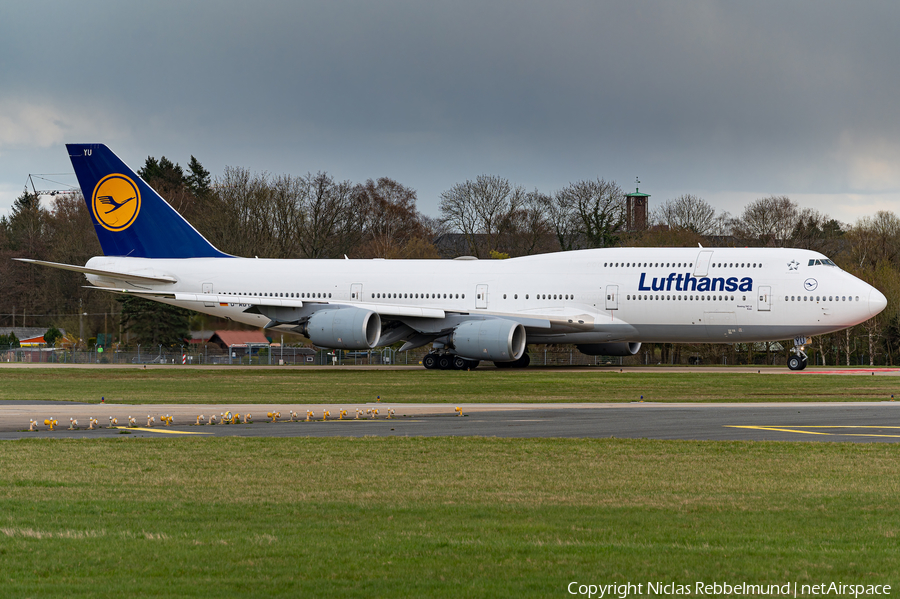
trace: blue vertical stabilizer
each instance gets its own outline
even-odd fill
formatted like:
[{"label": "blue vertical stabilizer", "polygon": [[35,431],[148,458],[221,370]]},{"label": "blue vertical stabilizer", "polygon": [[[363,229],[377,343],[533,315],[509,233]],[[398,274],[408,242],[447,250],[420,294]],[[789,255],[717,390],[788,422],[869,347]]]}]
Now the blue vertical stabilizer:
[{"label": "blue vertical stabilizer", "polygon": [[157,258],[231,257],[213,246],[131,169],[103,144],[67,144],[67,149],[95,227],[104,255]]}]

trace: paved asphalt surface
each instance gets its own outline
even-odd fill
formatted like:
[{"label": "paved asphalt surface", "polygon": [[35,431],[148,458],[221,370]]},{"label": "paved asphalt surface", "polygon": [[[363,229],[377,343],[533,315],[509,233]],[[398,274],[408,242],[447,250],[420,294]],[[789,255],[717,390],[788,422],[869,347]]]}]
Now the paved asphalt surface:
[{"label": "paved asphalt surface", "polygon": [[[451,404],[226,406],[87,404],[68,402],[0,402],[0,439],[43,438],[99,438],[129,434],[130,438],[174,436],[226,436],[315,437],[338,436],[450,436],[686,439],[699,440],[764,440],[818,442],[900,442],[900,402],[743,404],[670,404],[648,403],[614,404],[462,404],[462,417]],[[253,414],[253,424],[194,425],[197,415],[219,414],[225,411]],[[375,420],[364,412],[359,420],[353,418],[357,410],[376,409],[380,410]],[[55,431],[49,431],[43,420],[54,416],[59,423]],[[281,411],[281,422],[271,423],[265,412]],[[89,417],[97,418],[103,429],[87,430]],[[161,416],[171,414],[175,423],[169,427],[161,425]],[[302,422],[308,409],[315,413],[313,422]],[[38,421],[36,433],[27,431],[31,419]],[[117,417],[119,428],[109,428],[109,417]],[[129,415],[135,418],[136,427],[126,429]],[[69,430],[71,417],[78,421],[78,430]],[[324,410],[332,412],[329,421],[321,421]],[[296,422],[287,421],[292,410],[298,414]],[[341,409],[348,410],[344,420],[336,419]],[[396,410],[392,419],[385,418],[390,408]],[[151,427],[146,426],[151,415],[155,421]]]}]

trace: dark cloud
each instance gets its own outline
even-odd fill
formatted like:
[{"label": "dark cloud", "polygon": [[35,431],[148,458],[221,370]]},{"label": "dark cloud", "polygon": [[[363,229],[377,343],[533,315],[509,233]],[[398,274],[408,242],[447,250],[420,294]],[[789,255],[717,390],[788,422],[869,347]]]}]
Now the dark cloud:
[{"label": "dark cloud", "polygon": [[227,164],[274,172],[328,171],[353,181],[386,175],[418,188],[421,207],[434,215],[441,190],[482,173],[498,173],[526,186],[551,191],[579,178],[607,177],[627,186],[639,174],[655,200],[701,190],[713,204],[736,212],[746,194],[781,193],[819,199],[822,208],[848,218],[865,211],[867,193],[880,208],[900,198],[900,177],[889,167],[900,155],[900,126],[894,106],[900,85],[896,24],[900,11],[893,3],[758,2],[750,3],[701,2],[459,2],[439,4],[415,2],[154,2],[139,6],[108,2],[58,2],[5,6],[0,15],[0,53],[7,61],[0,73],[0,108],[18,116],[26,105],[41,109],[17,118],[19,135],[0,133],[1,181],[5,202],[31,171],[66,168],[63,141],[106,141],[134,165],[148,155],[166,155],[183,163],[193,154],[215,173]]}]

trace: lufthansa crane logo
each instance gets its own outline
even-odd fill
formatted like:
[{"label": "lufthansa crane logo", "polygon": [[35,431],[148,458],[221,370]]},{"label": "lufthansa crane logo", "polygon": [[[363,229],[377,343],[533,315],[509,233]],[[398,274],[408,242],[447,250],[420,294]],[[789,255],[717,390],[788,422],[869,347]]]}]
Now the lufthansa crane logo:
[{"label": "lufthansa crane logo", "polygon": [[91,205],[94,216],[101,225],[108,230],[116,232],[127,229],[135,220],[140,210],[141,202],[140,192],[132,179],[122,174],[112,174],[101,179],[94,189]]}]

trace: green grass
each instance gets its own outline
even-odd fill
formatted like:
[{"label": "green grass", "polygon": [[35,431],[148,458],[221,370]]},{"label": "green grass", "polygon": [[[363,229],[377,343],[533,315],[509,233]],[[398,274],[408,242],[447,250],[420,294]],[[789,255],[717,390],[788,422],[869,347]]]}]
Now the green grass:
[{"label": "green grass", "polygon": [[900,390],[900,378],[879,376],[798,374],[787,371],[755,373],[728,373],[726,369],[708,373],[644,372],[588,369],[572,372],[549,370],[504,371],[487,369],[470,372],[410,370],[278,370],[238,369],[204,370],[177,367],[148,369],[0,369],[0,400],[29,400],[58,399],[99,402],[102,395],[109,402],[150,403],[250,403],[369,402],[378,397],[393,402],[625,402],[643,400],[659,402],[855,401],[887,400]]},{"label": "green grass", "polygon": [[532,597],[565,596],[568,582],[602,583],[632,581],[799,583],[900,583],[900,503],[900,446],[892,444],[814,444],[616,440],[523,440],[465,438],[261,439],[245,438],[30,440],[5,443],[0,458],[0,587],[4,596],[155,596],[178,597],[235,596],[421,597],[474,596]]}]

